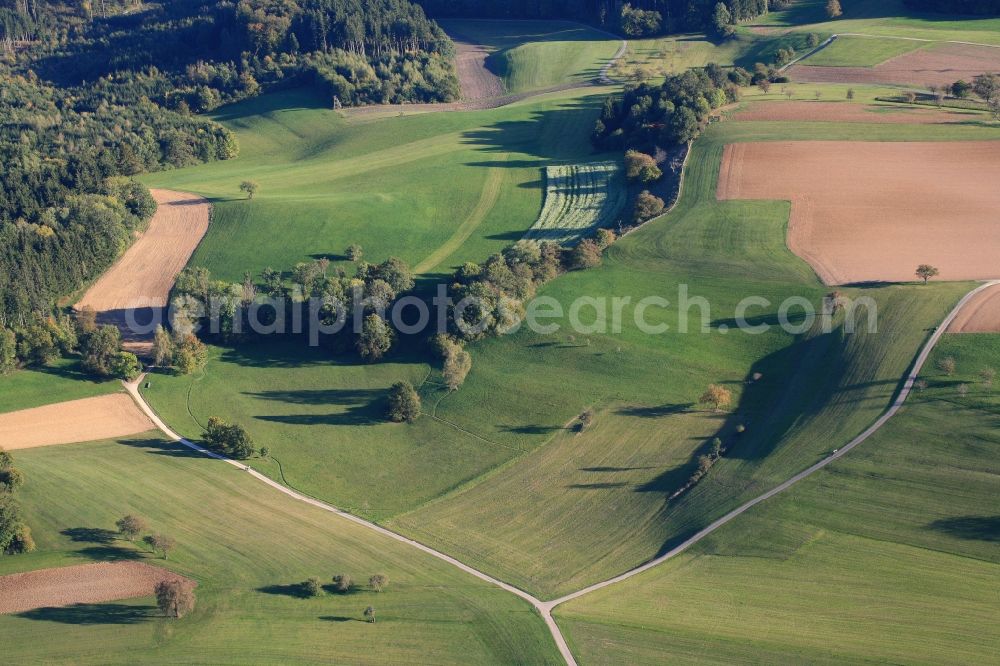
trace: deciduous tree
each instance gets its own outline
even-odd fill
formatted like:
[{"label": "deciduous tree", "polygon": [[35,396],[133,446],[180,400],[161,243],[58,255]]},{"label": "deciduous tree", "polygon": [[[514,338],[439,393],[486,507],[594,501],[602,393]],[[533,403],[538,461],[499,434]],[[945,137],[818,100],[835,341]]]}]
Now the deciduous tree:
[{"label": "deciduous tree", "polygon": [[141,518],[132,514],[128,514],[116,521],[116,526],[120,534],[129,541],[134,541],[136,537],[148,528],[147,523]]},{"label": "deciduous tree", "polygon": [[719,411],[729,407],[732,401],[732,395],[730,390],[722,385],[712,384],[708,388],[699,399],[700,403],[708,405],[716,411]]},{"label": "deciduous tree", "polygon": [[915,274],[918,278],[922,279],[925,284],[932,278],[939,275],[939,269],[929,264],[921,264],[916,268]]},{"label": "deciduous tree", "polygon": [[401,381],[394,384],[390,389],[389,396],[388,417],[394,422],[413,422],[419,417],[421,408],[420,398],[413,386],[409,382]]},{"label": "deciduous tree", "polygon": [[173,579],[158,582],[155,587],[155,593],[158,607],[165,616],[175,618],[181,618],[195,608],[194,582],[186,579]]},{"label": "deciduous tree", "polygon": [[255,195],[259,189],[259,185],[254,181],[250,180],[246,180],[240,183],[240,190],[247,194],[247,199],[252,200]]}]

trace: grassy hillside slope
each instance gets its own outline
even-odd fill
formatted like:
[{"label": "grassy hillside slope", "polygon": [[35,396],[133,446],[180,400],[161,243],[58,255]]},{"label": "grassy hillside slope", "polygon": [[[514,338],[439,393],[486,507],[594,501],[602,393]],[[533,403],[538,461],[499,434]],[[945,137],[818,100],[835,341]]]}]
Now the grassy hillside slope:
[{"label": "grassy hillside slope", "polygon": [[[998,464],[1000,409],[996,391],[985,387],[977,375],[984,366],[1000,367],[1000,335],[946,336],[935,358],[951,355],[958,360],[958,374],[949,378],[932,369],[924,373],[930,387],[914,394],[907,406],[883,430],[857,450],[778,497],[763,503],[676,559],[628,581],[580,598],[556,610],[580,663],[603,663],[610,659],[634,663],[675,662],[686,663],[807,662],[986,663],[1000,648],[1000,637],[992,620],[1000,587]],[[970,388],[965,396],[957,389],[962,383]]]},{"label": "grassy hillside slope", "polygon": [[[341,663],[559,663],[558,653],[540,617],[520,599],[402,544],[270,490],[236,468],[210,460],[152,434],[114,442],[94,443],[18,452],[17,461],[28,479],[19,494],[39,548],[34,554],[0,559],[0,574],[103,560],[141,559],[191,576],[198,582],[196,611],[179,621],[161,618],[151,598],[0,615],[0,639],[8,663],[211,663],[215,664],[336,662]],[[148,519],[152,530],[174,536],[178,545],[166,562],[113,535],[114,521],[129,511]],[[361,587],[352,594],[299,598],[294,585],[314,575],[327,584],[338,573],[349,573]],[[384,593],[367,590],[368,575],[385,573],[391,582]],[[377,609],[377,623],[364,623],[362,613],[369,604]]]},{"label": "grassy hillside slope", "polygon": [[[776,323],[777,304],[793,294],[818,302],[827,291],[785,246],[787,203],[714,200],[723,145],[733,141],[830,137],[844,131],[873,140],[946,139],[969,130],[992,136],[980,128],[858,126],[849,129],[828,124],[724,123],[712,127],[694,146],[681,203],[674,212],[616,243],[603,268],[565,276],[543,291],[565,304],[582,294],[595,297],[661,295],[676,303],[680,285],[711,303],[711,332],[678,334],[678,307],[672,305],[662,317],[671,332],[653,337],[637,330],[626,307],[621,335],[545,336],[525,333],[476,345],[476,366],[467,385],[438,404],[435,414],[496,442],[512,444],[552,439],[545,447],[485,479],[393,521],[399,527],[544,596],[556,596],[646,561],[743,501],[773,486],[861,432],[887,407],[901,378],[928,333],[971,285],[897,286],[844,290],[851,298],[872,297],[879,306],[878,332],[791,335],[774,329],[760,336],[719,330],[731,324],[736,301],[755,294],[771,301],[752,321]],[[717,435],[731,450],[696,488],[674,501],[667,500],[694,472],[697,457]],[[695,404],[707,384],[722,382],[735,392],[734,413],[715,416]],[[597,409],[596,427],[581,436],[566,431],[567,422],[587,408]],[[763,379],[748,385],[746,379],[759,371]],[[519,377],[516,390],[510,390],[510,375]]]},{"label": "grassy hillside slope", "polygon": [[578,23],[551,21],[446,20],[441,22],[446,31],[455,38],[486,46],[491,52],[486,65],[502,79],[507,93],[516,94],[557,86],[590,82],[598,77],[603,66],[613,58],[621,43],[610,35]]}]

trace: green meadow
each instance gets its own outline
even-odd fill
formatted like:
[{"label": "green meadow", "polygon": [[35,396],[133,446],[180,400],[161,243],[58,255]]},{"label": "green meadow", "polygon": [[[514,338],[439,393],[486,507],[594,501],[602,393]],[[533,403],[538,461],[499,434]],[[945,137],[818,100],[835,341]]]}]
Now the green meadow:
[{"label": "green meadow", "polygon": [[791,3],[786,10],[770,12],[754,20],[752,24],[780,29],[789,28],[795,31],[814,31],[818,33],[837,34],[858,33],[882,37],[898,37],[936,41],[954,40],[1000,45],[1000,19],[976,17],[948,18],[946,14],[918,14],[909,10],[901,0],[880,0],[876,3],[865,0],[841,0],[844,15],[830,21],[825,12],[826,0],[799,0]]},{"label": "green meadow", "polygon": [[813,66],[847,67],[874,66],[893,58],[928,46],[924,42],[894,39],[882,39],[862,37],[840,37],[832,43],[801,62]]},{"label": "green meadow", "polygon": [[[17,452],[17,463],[29,479],[19,494],[39,548],[36,553],[0,559],[0,574],[99,561],[141,560],[192,577],[198,584],[196,610],[180,620],[163,619],[152,598],[41,609],[0,617],[0,640],[8,663],[210,663],[217,664],[329,662],[360,664],[411,663],[489,664],[522,662],[559,664],[559,655],[540,617],[526,602],[401,543],[266,488],[240,469],[206,458],[152,433],[121,440]],[[166,561],[116,536],[113,523],[127,512],[146,518],[151,530],[172,536],[178,545]],[[359,587],[346,595],[327,591],[319,598],[301,598],[297,584],[314,575],[329,587],[335,574],[350,574]],[[389,586],[379,594],[367,588],[368,576],[378,573],[389,576]],[[376,608],[376,624],[365,623],[362,612],[369,606]]]},{"label": "green meadow", "polygon": [[55,361],[46,367],[17,371],[5,376],[0,374],[0,413],[13,411],[73,400],[87,398],[122,390],[118,380],[97,381],[82,369],[78,358],[65,358]]},{"label": "green meadow", "polygon": [[445,20],[440,23],[453,37],[488,47],[491,52],[487,60],[487,67],[501,78],[508,93],[516,94],[563,85],[588,83],[599,77],[602,67],[612,59],[622,42],[611,35],[578,23],[550,21]]},{"label": "green meadow", "polygon": [[983,367],[1000,367],[1000,335],[947,335],[931,360],[954,356],[958,370],[950,377],[931,366],[922,375],[929,386],[913,395],[905,408],[879,433],[847,456],[734,521],[671,561],[618,585],[581,597],[555,610],[576,656],[583,663],[672,661],[682,663],[810,662],[981,663],[992,661],[1000,646],[994,620],[1000,577],[1000,555],[995,547],[1000,534],[1000,498],[997,494],[1000,410],[996,389],[985,386],[977,374]]},{"label": "green meadow", "polygon": [[[564,92],[490,111],[438,113],[378,118],[348,117],[322,107],[317,96],[303,89],[265,96],[221,110],[213,116],[238,133],[242,152],[237,159],[144,176],[147,185],[195,192],[211,199],[214,206],[212,226],[190,264],[208,267],[217,278],[238,282],[247,270],[257,273],[269,266],[282,271],[310,258],[326,257],[349,269],[343,250],[351,243],[362,243],[367,261],[378,262],[393,254],[426,272],[449,272],[469,259],[479,261],[513,242],[537,216],[541,206],[541,166],[556,163],[574,163],[597,159],[587,139],[606,91],[587,90]],[[248,179],[258,182],[261,189],[251,202],[239,193],[240,182]],[[497,190],[483,202],[488,186]]]},{"label": "green meadow", "polygon": [[[975,125],[925,126],[813,123],[719,123],[696,142],[678,209],[615,244],[600,269],[567,274],[541,290],[567,306],[578,296],[633,298],[622,312],[622,332],[573,333],[566,328],[552,336],[521,332],[471,345],[475,368],[462,390],[449,394],[441,388],[438,370],[420,353],[402,348],[385,363],[370,366],[280,341],[216,351],[204,374],[193,377],[156,376],[146,395],[161,416],[183,435],[197,439],[208,417],[219,414],[245,425],[258,442],[271,448],[272,459],[252,463],[277,480],[413,535],[540,595],[554,595],[641,563],[745,499],[796,472],[867,427],[887,405],[927,332],[970,286],[965,284],[905,285],[846,290],[849,295],[872,297],[879,305],[879,333],[786,333],[774,328],[761,336],[722,332],[743,297],[763,295],[770,303],[754,320],[775,323],[777,303],[801,295],[818,305],[826,291],[806,264],[788,252],[784,240],[789,208],[787,202],[717,202],[714,193],[723,146],[732,141],[806,139],[941,140],[997,138],[993,130]],[[650,309],[650,320],[668,324],[672,333],[648,336],[634,324],[634,303],[651,294],[676,301],[681,285],[711,303],[709,332],[679,333],[678,309]],[[421,387],[425,416],[413,425],[391,425],[383,421],[386,389],[401,378]],[[671,502],[666,499],[692,474],[698,454],[718,434],[732,450],[693,491]],[[709,383],[725,383],[735,392],[735,410],[724,418],[702,414],[695,402]],[[579,437],[567,432],[575,417],[588,408],[600,415],[594,430]],[[506,221],[514,239],[533,222],[541,194],[534,190],[532,214]],[[575,117],[576,109],[554,109],[547,121],[560,126],[559,114]],[[611,317],[587,310],[580,317],[587,325]],[[765,379],[750,386],[746,379],[759,371]],[[378,122],[431,121],[420,116]],[[378,123],[365,123],[354,131],[367,132]]]}]

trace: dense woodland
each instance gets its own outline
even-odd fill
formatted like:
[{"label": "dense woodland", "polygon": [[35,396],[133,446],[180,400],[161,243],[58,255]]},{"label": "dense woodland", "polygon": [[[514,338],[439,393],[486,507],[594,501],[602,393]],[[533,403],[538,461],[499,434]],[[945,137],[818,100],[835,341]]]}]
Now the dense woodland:
[{"label": "dense woodland", "polygon": [[[416,0],[433,17],[503,18],[514,19],[565,19],[587,22],[634,37],[677,32],[703,30],[711,27],[719,0],[634,0],[626,3],[619,0],[494,0],[486,3],[481,0]],[[722,0],[733,21],[739,22],[751,19],[768,12],[768,0]]]},{"label": "dense woodland", "polygon": [[449,39],[421,8],[405,0],[177,0],[155,4],[134,0],[0,0],[0,158],[5,166],[0,173],[0,326],[23,331],[40,316],[48,316],[59,298],[69,295],[108,268],[156,210],[146,189],[128,179],[142,172],[234,157],[239,149],[234,135],[213,121],[196,115],[278,86],[312,84],[328,91],[331,106],[391,102],[451,100],[458,95]]},{"label": "dense woodland", "polygon": [[724,70],[713,63],[704,67],[669,76],[661,85],[647,84],[627,87],[623,95],[608,97],[592,137],[595,146],[607,150],[633,149],[651,153],[694,140],[709,121],[712,110],[739,99],[739,85],[745,85],[750,74],[740,69]]}]

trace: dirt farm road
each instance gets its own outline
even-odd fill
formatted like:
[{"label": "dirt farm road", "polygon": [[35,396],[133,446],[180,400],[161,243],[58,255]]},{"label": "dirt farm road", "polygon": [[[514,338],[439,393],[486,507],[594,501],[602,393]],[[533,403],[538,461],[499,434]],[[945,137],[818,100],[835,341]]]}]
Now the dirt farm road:
[{"label": "dirt farm road", "polygon": [[155,425],[170,439],[207,456],[223,461],[252,475],[255,479],[292,498],[344,518],[387,537],[414,547],[467,573],[503,589],[529,602],[541,615],[568,666],[578,666],[551,612],[561,604],[625,580],[651,569],[680,554],[712,533],[760,503],[777,495],[836,461],[867,440],[886,424],[903,406],[918,376],[937,343],[966,306],[978,298],[980,294],[1000,284],[1000,280],[992,280],[978,286],[965,295],[933,332],[916,358],[899,394],[884,414],[855,439],[825,458],[775,487],[729,512],[665,554],[619,575],[550,601],[543,601],[524,591],[474,568],[438,550],[344,511],[334,506],[295,491],[263,475],[244,463],[229,459],[207,450],[173,432],[155,413],[138,391],[144,375],[126,386],[127,391]]}]

